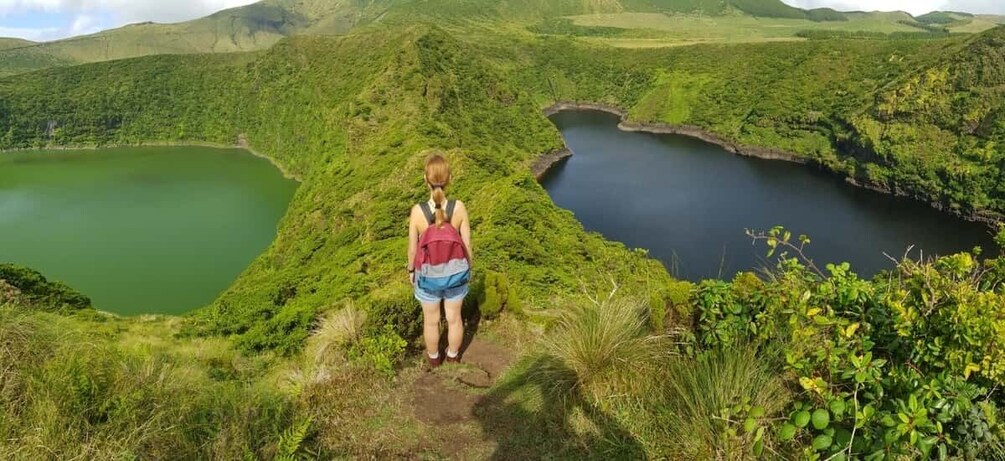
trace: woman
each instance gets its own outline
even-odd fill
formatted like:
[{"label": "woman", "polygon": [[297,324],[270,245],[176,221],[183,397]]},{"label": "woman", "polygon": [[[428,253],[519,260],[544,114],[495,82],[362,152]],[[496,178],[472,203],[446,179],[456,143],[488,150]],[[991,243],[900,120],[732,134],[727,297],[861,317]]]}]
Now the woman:
[{"label": "woman", "polygon": [[[445,191],[451,180],[450,168],[446,159],[440,154],[432,154],[425,163],[425,182],[430,191],[430,201],[412,206],[409,222],[408,270],[415,297],[422,305],[424,321],[424,335],[428,361],[432,367],[439,366],[445,360],[454,364],[460,361],[460,350],[464,333],[461,312],[463,301],[469,290],[468,285],[471,255],[471,237],[468,213],[463,202],[455,200],[447,200]],[[443,353],[439,350],[440,334],[441,302],[444,308],[448,327],[448,347]]]}]

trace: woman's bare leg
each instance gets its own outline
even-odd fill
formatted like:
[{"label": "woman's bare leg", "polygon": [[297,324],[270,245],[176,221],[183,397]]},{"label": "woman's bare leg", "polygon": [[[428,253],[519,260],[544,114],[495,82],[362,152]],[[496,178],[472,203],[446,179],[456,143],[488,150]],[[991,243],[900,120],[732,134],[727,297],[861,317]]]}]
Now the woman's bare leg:
[{"label": "woman's bare leg", "polygon": [[424,331],[424,338],[428,354],[431,356],[437,355],[439,351],[440,331],[440,322],[441,318],[440,309],[440,302],[434,303],[422,303]]},{"label": "woman's bare leg", "polygon": [[444,304],[448,329],[448,351],[456,354],[460,352],[460,348],[462,344],[464,335],[464,328],[461,313],[463,303],[463,299],[457,300],[445,300]]}]

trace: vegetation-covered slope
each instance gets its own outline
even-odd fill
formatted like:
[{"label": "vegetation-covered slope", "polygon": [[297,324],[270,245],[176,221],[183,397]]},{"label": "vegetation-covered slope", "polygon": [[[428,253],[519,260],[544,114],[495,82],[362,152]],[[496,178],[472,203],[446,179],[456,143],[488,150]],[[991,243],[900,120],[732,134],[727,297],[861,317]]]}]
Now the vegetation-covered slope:
[{"label": "vegetation-covered slope", "polygon": [[848,145],[870,163],[856,173],[862,180],[887,189],[904,191],[967,213],[984,210],[1000,213],[1005,209],[1005,78],[1005,27],[999,27],[952,48],[938,60],[895,81],[877,95],[866,112],[849,117],[853,135]]},{"label": "vegetation-covered slope", "polygon": [[[201,19],[175,24],[135,24],[90,35],[43,43],[37,43],[0,39],[0,77],[47,68],[159,54],[228,52],[266,49],[283,38],[294,35],[343,34],[358,26],[378,21],[400,24],[422,20],[446,26],[505,28],[533,26],[536,31],[546,33],[570,33],[565,16],[600,30],[613,26],[607,33],[622,35],[619,30],[642,29],[624,34],[629,38],[647,37],[652,42],[623,40],[610,42],[622,46],[641,44],[646,46],[713,41],[743,42],[784,39],[796,40],[801,33],[925,33],[939,31],[979,32],[993,26],[997,19],[987,16],[968,16],[951,13],[929,15],[919,22],[906,13],[847,13],[826,9],[803,10],[789,6],[779,0],[553,0],[545,2],[520,0],[503,2],[484,0],[264,0],[258,3],[222,11]],[[585,35],[595,35],[599,30],[587,31]]]},{"label": "vegetation-covered slope", "polygon": [[334,2],[315,0],[266,0],[258,3],[222,11],[193,21],[171,24],[141,23],[89,35],[42,43],[30,43],[11,49],[0,46],[0,76],[53,67],[160,54],[235,52],[266,49],[285,37],[301,33],[338,34],[347,32],[357,25],[374,19],[384,11],[387,0],[347,0]]},{"label": "vegetation-covered slope", "polygon": [[27,40],[12,38],[0,38],[0,50],[19,47],[29,46],[35,43]]},{"label": "vegetation-covered slope", "polygon": [[[555,207],[528,169],[538,155],[561,147],[561,138],[540,110],[553,102],[568,100],[618,105],[635,121],[697,126],[732,143],[787,150],[840,172],[888,171],[910,177],[928,151],[907,138],[865,136],[906,122],[964,144],[970,139],[999,139],[1000,32],[940,40],[838,40],[623,51],[562,37],[538,37],[461,15],[444,26],[408,24],[403,14],[338,37],[307,36],[284,39],[266,51],[230,54],[155,56],[50,70],[0,80],[0,149],[163,141],[236,143],[241,138],[303,180],[272,246],[212,305],[181,319],[116,319],[85,309],[70,316],[54,316],[6,285],[0,285],[0,363],[13,364],[0,370],[0,455],[111,458],[357,457],[434,456],[487,457],[480,443],[492,438],[496,457],[553,458],[559,457],[748,458],[769,453],[785,458],[919,457],[942,449],[952,455],[992,456],[1005,438],[1001,418],[1003,269],[1000,261],[978,262],[968,254],[928,263],[907,262],[872,281],[861,280],[842,265],[818,270],[788,258],[764,280],[751,274],[695,285],[673,281],[656,261],[584,231],[571,214]],[[503,309],[502,325],[527,335],[526,320],[555,328],[496,386],[475,396],[478,421],[460,424],[472,445],[430,447],[441,429],[418,421],[414,411],[396,407],[415,390],[395,387],[420,378],[416,360],[401,365],[407,341],[418,337],[419,316],[403,271],[408,205],[425,197],[420,164],[430,149],[446,150],[457,175],[449,193],[478,211],[473,216],[476,282],[468,304],[489,318]],[[1001,167],[999,148],[972,164],[989,172]],[[975,193],[958,199],[976,211],[998,206]],[[945,85],[905,96],[926,81],[943,82],[934,70],[946,69]],[[951,192],[955,184],[939,178],[922,186]],[[775,248],[789,243],[780,231],[768,239]],[[612,281],[619,286],[616,302],[605,301]],[[485,17],[504,17],[505,9],[481,10]],[[454,2],[463,13],[479,2]],[[952,161],[968,151],[943,153]]]},{"label": "vegetation-covered slope", "polygon": [[540,154],[562,146],[557,131],[541,114],[535,100],[506,79],[508,74],[470,46],[438,30],[421,26],[390,32],[382,29],[341,39],[305,37],[285,42],[261,56],[166,56],[84,66],[9,79],[0,84],[5,147],[28,147],[47,143],[74,144],[136,143],[145,140],[234,142],[243,134],[253,147],[273,157],[304,181],[280,227],[276,242],[215,305],[203,312],[200,331],[235,334],[246,348],[296,351],[321,310],[350,298],[367,304],[385,317],[400,315],[409,334],[415,334],[411,294],[401,271],[405,247],[399,233],[410,203],[422,199],[421,160],[429,148],[448,151],[461,179],[451,193],[481,210],[473,223],[481,276],[505,275],[514,305],[521,299],[531,315],[557,300],[580,296],[581,284],[616,272],[638,288],[667,276],[657,263],[584,233],[571,214],[555,207],[530,173],[529,165]]}]

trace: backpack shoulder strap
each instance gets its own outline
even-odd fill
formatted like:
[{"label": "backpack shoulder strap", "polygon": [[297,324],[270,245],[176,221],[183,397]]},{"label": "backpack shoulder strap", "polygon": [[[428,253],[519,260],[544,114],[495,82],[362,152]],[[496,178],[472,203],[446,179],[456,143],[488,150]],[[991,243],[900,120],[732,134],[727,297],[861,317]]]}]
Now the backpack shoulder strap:
[{"label": "backpack shoulder strap", "polygon": [[420,203],[419,206],[426,218],[429,225],[435,222],[435,216],[427,203]]},{"label": "backpack shoulder strap", "polygon": [[445,212],[446,214],[446,218],[447,222],[451,222],[456,205],[456,200],[449,200],[447,204]]}]

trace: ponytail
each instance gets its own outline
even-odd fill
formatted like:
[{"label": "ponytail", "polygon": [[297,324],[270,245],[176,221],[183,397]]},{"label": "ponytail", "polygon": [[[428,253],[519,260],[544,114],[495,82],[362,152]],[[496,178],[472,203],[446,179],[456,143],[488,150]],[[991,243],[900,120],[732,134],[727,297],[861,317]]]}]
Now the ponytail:
[{"label": "ponytail", "polygon": [[435,224],[437,228],[441,227],[446,221],[446,214],[445,210],[446,204],[446,197],[445,192],[442,186],[438,185],[433,187],[432,194],[432,198],[435,204]]},{"label": "ponytail", "polygon": [[446,213],[447,201],[445,192],[445,188],[449,185],[450,179],[450,169],[446,159],[442,154],[434,153],[428,157],[425,166],[425,179],[431,191],[431,197],[435,206],[435,224],[437,228],[442,227],[447,218]]}]

